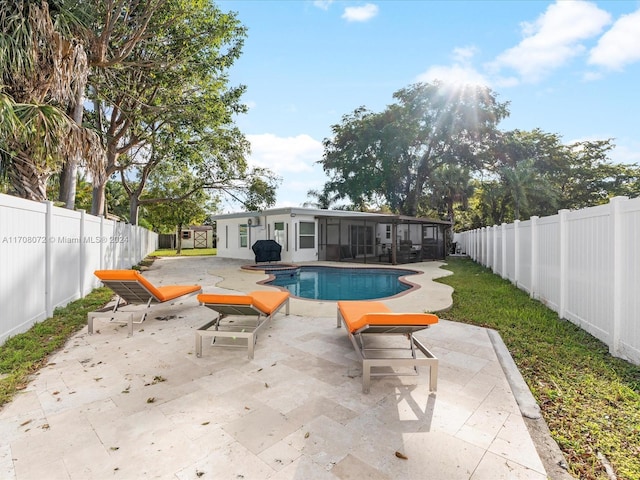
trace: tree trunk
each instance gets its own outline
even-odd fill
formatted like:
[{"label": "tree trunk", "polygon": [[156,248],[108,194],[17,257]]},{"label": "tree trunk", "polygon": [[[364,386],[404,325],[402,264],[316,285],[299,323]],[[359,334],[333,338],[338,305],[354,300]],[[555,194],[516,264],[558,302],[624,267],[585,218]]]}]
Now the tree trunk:
[{"label": "tree trunk", "polygon": [[129,199],[130,205],[130,218],[129,223],[132,225],[137,225],[138,220],[139,206],[139,199],[136,195],[132,195]]},{"label": "tree trunk", "polygon": [[78,163],[79,163],[77,158],[68,158],[60,174],[59,201],[64,203],[64,207],[68,209],[74,209],[75,207],[76,186]]},{"label": "tree trunk", "polygon": [[94,215],[99,215],[103,214],[106,216],[105,194],[106,188],[106,184],[110,176],[116,169],[115,167],[118,155],[114,147],[108,147],[107,152],[106,170],[104,176],[104,181],[98,183],[98,185],[94,182],[91,213]]},{"label": "tree trunk", "polygon": [[176,244],[177,248],[177,255],[181,255],[182,243],[182,237],[181,233],[182,229],[182,225],[180,222],[177,227],[177,240]]},{"label": "tree trunk", "polygon": [[12,158],[11,163],[7,171],[12,188],[19,197],[40,202],[47,200],[46,186],[51,173],[49,172],[39,172],[34,162],[27,158],[25,154],[21,153]]},{"label": "tree trunk", "polygon": [[[65,208],[70,209],[74,209],[75,205],[77,173],[80,158],[76,156],[67,159],[60,174],[59,200],[65,204]],[[83,98],[82,91],[79,90],[75,101],[75,105],[71,114],[72,119],[79,127],[82,125],[83,113]]]},{"label": "tree trunk", "polygon": [[106,184],[101,184],[101,185],[93,187],[92,194],[92,202],[91,215],[105,215],[105,190]]}]

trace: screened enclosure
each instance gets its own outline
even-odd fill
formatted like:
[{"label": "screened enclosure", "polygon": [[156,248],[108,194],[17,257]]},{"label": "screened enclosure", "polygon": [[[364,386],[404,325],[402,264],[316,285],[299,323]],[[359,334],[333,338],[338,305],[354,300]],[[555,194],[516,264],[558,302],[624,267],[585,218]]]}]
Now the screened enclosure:
[{"label": "screened enclosure", "polygon": [[318,260],[369,263],[402,264],[429,260],[443,260],[446,255],[446,235],[450,226],[449,222],[429,219],[389,215],[382,215],[365,218],[351,217],[318,217]]}]

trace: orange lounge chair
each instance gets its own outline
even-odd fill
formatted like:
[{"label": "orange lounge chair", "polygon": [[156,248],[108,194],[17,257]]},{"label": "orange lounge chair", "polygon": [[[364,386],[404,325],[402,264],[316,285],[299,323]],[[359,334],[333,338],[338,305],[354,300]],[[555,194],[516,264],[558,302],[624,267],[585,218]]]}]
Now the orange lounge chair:
[{"label": "orange lounge chair", "polygon": [[[217,312],[217,317],[196,330],[196,357],[202,357],[202,337],[213,337],[212,346],[216,343],[217,336],[225,340],[218,342],[218,346],[236,346],[245,347],[244,340],[248,349],[248,359],[254,359],[254,347],[257,340],[257,334],[261,329],[266,327],[276,313],[286,306],[286,315],[289,315],[289,301],[290,293],[283,291],[254,291],[245,295],[211,294],[198,294],[199,303]],[[223,322],[228,316],[252,316],[256,318],[248,323],[238,323],[236,319]],[[236,343],[238,339],[243,339],[242,342]]]},{"label": "orange lounge chair", "polygon": [[[337,324],[338,329],[343,323],[347,331],[350,339],[363,365],[363,393],[369,393],[371,376],[408,375],[394,370],[399,367],[413,367],[413,375],[418,373],[417,367],[421,365],[430,366],[430,390],[434,392],[437,388],[437,381],[438,359],[417,339],[413,336],[414,332],[425,329],[438,322],[438,317],[432,314],[422,313],[393,313],[382,302],[364,301],[338,301]],[[365,335],[371,339],[383,335],[405,335],[409,341],[409,348],[365,346]],[[394,369],[393,373],[371,372],[372,367],[390,367]],[[389,351],[399,351],[410,352],[410,355],[398,356],[390,356]],[[417,356],[416,348],[425,356]],[[379,352],[373,356],[372,352]]]},{"label": "orange lounge chair", "polygon": [[138,305],[145,304],[148,309],[151,304],[159,304],[173,301],[185,296],[201,293],[202,289],[200,285],[172,285],[156,287],[152,284],[136,270],[98,270],[93,273],[117,295],[115,307],[88,313],[88,333],[93,334],[93,323],[95,318],[109,318],[112,322],[128,324],[128,335],[133,336],[133,323],[140,324],[145,320],[148,310],[145,310],[140,320],[134,322],[134,312],[118,312],[121,299],[127,304]]}]

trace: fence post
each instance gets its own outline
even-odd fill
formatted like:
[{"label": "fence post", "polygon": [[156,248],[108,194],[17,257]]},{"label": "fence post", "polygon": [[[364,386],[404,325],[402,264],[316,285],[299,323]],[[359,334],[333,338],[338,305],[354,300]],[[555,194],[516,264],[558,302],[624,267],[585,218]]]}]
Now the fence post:
[{"label": "fence post", "polygon": [[[117,244],[111,243],[110,241],[109,245],[111,249],[112,253],[112,267],[110,268],[116,269],[120,269],[122,268]],[[111,222],[112,228],[110,233],[110,237],[112,238],[117,235],[118,231],[117,227],[118,223],[114,218]]]},{"label": "fence post", "polygon": [[480,233],[480,239],[479,247],[481,250],[482,265],[489,269],[489,249],[488,245],[489,245],[488,227],[484,226],[486,227],[482,227],[482,231]]},{"label": "fence post", "polygon": [[79,248],[80,252],[79,267],[79,290],[80,298],[84,298],[85,294],[84,284],[85,278],[86,247],[85,230],[85,210],[80,210],[80,224],[79,228],[80,242]]},{"label": "fence post", "polygon": [[515,220],[514,223],[514,277],[513,282],[517,287],[520,282],[520,249],[519,226],[520,220]]},{"label": "fence post", "polygon": [[537,293],[538,287],[537,283],[538,277],[538,222],[539,216],[531,216],[531,253],[530,257],[531,259],[530,298],[537,298]]},{"label": "fence post", "polygon": [[498,248],[497,237],[497,231],[498,227],[499,226],[495,225],[492,228],[492,251],[493,249],[492,256],[492,269],[493,273],[498,274],[497,269],[497,252]]},{"label": "fence post", "polygon": [[130,268],[136,263],[134,259],[133,245],[132,245],[134,233],[133,227],[131,224],[127,224],[127,229],[128,231],[127,235],[128,241],[127,240],[128,260],[128,267],[126,268]]},{"label": "fence post", "polygon": [[500,226],[500,268],[500,275],[502,278],[506,278],[510,275],[507,275],[507,224],[503,222]]},{"label": "fence post", "polygon": [[612,355],[617,356],[620,351],[620,332],[622,324],[622,305],[624,300],[623,289],[623,276],[624,260],[623,256],[624,246],[621,212],[621,204],[629,198],[620,196],[610,199],[611,214],[610,212],[612,241],[611,244],[613,259],[612,263],[613,297],[613,322],[609,350]]},{"label": "fence post", "polygon": [[567,303],[568,265],[568,221],[567,219],[569,210],[565,209],[559,210],[560,254],[560,270],[559,274],[560,292],[558,314],[560,318],[565,318],[565,312]]},{"label": "fence post", "polygon": [[492,260],[493,250],[492,236],[493,230],[493,226],[488,226],[485,231],[486,243],[486,248],[485,246],[486,254],[486,264],[485,266],[489,269],[493,270],[492,266],[493,258]]},{"label": "fence post", "polygon": [[47,318],[53,316],[53,303],[52,280],[52,267],[53,245],[55,241],[52,235],[52,227],[53,205],[52,201],[45,201],[46,206],[45,225],[45,237],[47,241],[45,245],[45,309]]},{"label": "fence post", "polygon": [[101,270],[106,269],[105,264],[105,244],[104,237],[105,239],[104,232],[104,216],[100,214],[100,241],[99,246],[100,258],[99,269]]}]

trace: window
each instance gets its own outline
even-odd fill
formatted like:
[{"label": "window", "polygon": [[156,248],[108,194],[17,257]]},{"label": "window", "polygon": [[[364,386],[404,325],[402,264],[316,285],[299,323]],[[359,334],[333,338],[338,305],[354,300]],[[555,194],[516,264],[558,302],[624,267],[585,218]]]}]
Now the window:
[{"label": "window", "polygon": [[191,231],[189,230],[183,230],[182,233],[182,239],[190,239],[191,237]]},{"label": "window", "polygon": [[301,249],[306,248],[315,248],[315,223],[311,222],[300,222],[299,244]]},{"label": "window", "polygon": [[284,222],[275,222],[274,225],[274,240],[283,247],[286,245],[284,245],[285,239],[285,229]]},{"label": "window", "polygon": [[386,225],[386,239],[389,240],[391,239],[392,227],[391,225]]},{"label": "window", "polygon": [[241,248],[249,246],[248,245],[248,228],[247,224],[240,224],[239,227],[239,244]]}]

